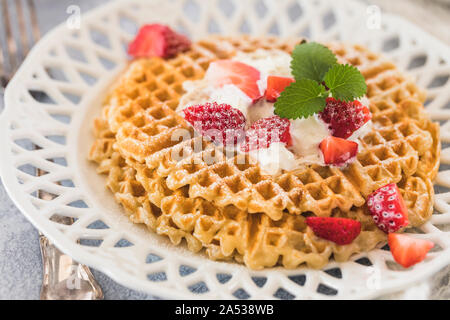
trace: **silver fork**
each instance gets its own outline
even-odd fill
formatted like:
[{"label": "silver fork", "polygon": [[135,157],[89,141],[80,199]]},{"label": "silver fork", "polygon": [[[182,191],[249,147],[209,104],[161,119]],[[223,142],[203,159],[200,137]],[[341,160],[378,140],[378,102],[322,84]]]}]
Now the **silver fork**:
[{"label": "silver fork", "polygon": [[[43,264],[43,278],[40,296],[41,300],[94,300],[103,299],[103,292],[87,266],[78,263],[57,249],[43,234],[39,233],[40,246]],[[13,33],[13,25],[10,16],[10,11],[8,0],[1,0],[2,14],[6,39],[6,46],[5,50],[0,49],[0,99],[3,99],[3,92],[6,86],[30,50],[31,44],[39,40],[40,34],[35,5],[33,0],[14,0],[19,33],[19,39],[15,39]],[[74,222],[72,218],[64,217],[54,218],[55,222],[66,224],[71,224]],[[38,195],[40,199],[48,200],[52,200],[54,196],[44,191],[39,191]],[[30,40],[27,34],[26,11],[28,12],[32,37]],[[38,168],[36,173],[38,177],[46,173]],[[34,149],[39,149],[36,145]]]}]

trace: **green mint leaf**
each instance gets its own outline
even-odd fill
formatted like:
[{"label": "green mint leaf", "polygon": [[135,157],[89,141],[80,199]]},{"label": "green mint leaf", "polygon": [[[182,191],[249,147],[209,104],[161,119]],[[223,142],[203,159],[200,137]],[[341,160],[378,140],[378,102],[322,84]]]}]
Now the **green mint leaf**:
[{"label": "green mint leaf", "polygon": [[321,83],[326,73],[331,67],[337,63],[337,58],[330,49],[318,43],[312,42],[297,45],[294,49],[292,53],[291,70],[296,80],[307,79],[314,80]]},{"label": "green mint leaf", "polygon": [[274,105],[274,113],[283,118],[293,119],[302,118],[306,118],[324,109],[326,101],[327,93],[325,87],[310,79],[301,79],[301,80],[294,82],[284,90],[278,98]]},{"label": "green mint leaf", "polygon": [[350,65],[334,65],[326,74],[324,80],[326,85],[331,92],[333,97],[340,100],[346,101],[350,101],[361,97],[365,94],[367,90],[367,86],[365,80],[363,76],[358,69]]}]

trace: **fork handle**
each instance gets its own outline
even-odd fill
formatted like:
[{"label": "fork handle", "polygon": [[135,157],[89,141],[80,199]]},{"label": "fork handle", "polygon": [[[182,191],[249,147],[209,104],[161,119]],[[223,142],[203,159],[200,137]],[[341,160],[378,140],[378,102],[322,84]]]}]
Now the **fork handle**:
[{"label": "fork handle", "polygon": [[96,300],[103,299],[103,294],[101,289],[89,269],[89,268],[76,262],[69,256],[64,254],[51,243],[42,233],[39,238],[43,265],[43,280],[40,295],[41,300]]}]

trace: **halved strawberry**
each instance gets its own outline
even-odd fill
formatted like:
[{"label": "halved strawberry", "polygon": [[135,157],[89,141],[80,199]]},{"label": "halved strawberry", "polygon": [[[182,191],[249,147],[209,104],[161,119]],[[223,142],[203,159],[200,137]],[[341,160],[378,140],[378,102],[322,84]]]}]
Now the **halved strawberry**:
[{"label": "halved strawberry", "polygon": [[275,102],[280,95],[283,90],[293,82],[296,81],[292,78],[288,77],[273,76],[269,76],[267,79],[267,87],[265,95],[266,96],[266,100],[270,102]]},{"label": "halved strawberry", "polygon": [[336,137],[330,136],[324,139],[323,139],[319,146],[322,152],[325,164],[342,165],[347,161],[352,158],[356,156],[358,149],[358,144],[355,142]]},{"label": "halved strawberry", "polygon": [[368,196],[367,201],[367,205],[375,223],[382,230],[387,233],[395,232],[408,224],[408,216],[406,207],[401,194],[396,184],[392,183],[378,189]]},{"label": "halved strawberry", "polygon": [[227,84],[233,84],[245,93],[254,102],[262,97],[257,82],[260,78],[260,72],[252,66],[237,61],[229,60],[218,60],[211,63],[205,75],[205,79],[211,82],[216,87],[220,87]]},{"label": "halved strawberry", "polygon": [[159,24],[148,24],[141,27],[135,39],[130,44],[128,48],[128,54],[136,58],[147,57],[155,57],[169,58],[175,56],[177,53],[185,51],[189,49],[191,45],[190,40],[185,36],[175,32],[170,27]]},{"label": "halved strawberry", "polygon": [[269,117],[260,119],[253,123],[251,127],[246,131],[245,142],[241,146],[241,151],[247,152],[252,150],[268,148],[272,142],[284,142],[288,146],[292,145],[292,139],[290,133],[290,120],[282,118],[276,115]]},{"label": "halved strawberry", "polygon": [[326,106],[324,110],[319,113],[319,115],[324,122],[328,124],[333,136],[346,139],[352,135],[352,133],[358,129],[371,119],[371,115],[369,109],[365,106],[362,105],[360,101],[356,100],[349,102],[341,101],[331,97],[326,99]]},{"label": "halved strawberry", "polygon": [[407,268],[424,260],[429,250],[434,247],[434,243],[430,241],[426,240],[413,238],[409,236],[402,234],[390,233],[388,236],[388,243],[392,254],[395,261],[404,267]]},{"label": "halved strawberry", "polygon": [[346,218],[324,217],[306,217],[306,223],[313,231],[315,235],[319,237],[327,240],[332,241],[340,245],[344,245],[352,243],[355,238],[360,234],[361,228],[361,223],[355,220]]},{"label": "halved strawberry", "polygon": [[203,105],[193,105],[183,110],[186,119],[201,135],[210,137],[214,141],[227,145],[232,145],[238,143],[244,136],[244,131],[246,119],[240,110],[234,108],[227,104],[219,104],[215,103],[206,103]]}]

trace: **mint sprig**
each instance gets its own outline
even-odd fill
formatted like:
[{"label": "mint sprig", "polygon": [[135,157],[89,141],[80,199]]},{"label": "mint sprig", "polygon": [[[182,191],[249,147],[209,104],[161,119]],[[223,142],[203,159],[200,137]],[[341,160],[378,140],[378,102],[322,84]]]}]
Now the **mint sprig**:
[{"label": "mint sprig", "polygon": [[[294,82],[284,89],[277,101],[278,104],[275,110],[277,115],[283,118],[295,119],[310,116],[324,109],[327,95],[328,95],[324,86],[317,83],[316,81],[308,79],[301,79],[301,80]],[[279,100],[282,103],[278,103]]]},{"label": "mint sprig", "polygon": [[330,49],[320,44],[313,42],[297,45],[292,52],[291,71],[297,81],[304,78],[314,80],[318,82],[322,81],[325,75],[330,68],[337,63],[337,58]]},{"label": "mint sprig", "polygon": [[324,80],[325,84],[329,89],[333,97],[339,100],[350,101],[361,97],[365,94],[367,90],[367,86],[365,82],[364,78],[357,68],[347,64],[345,65],[336,65],[331,68],[326,74]]},{"label": "mint sprig", "polygon": [[364,78],[357,68],[350,65],[342,65],[337,63],[337,59],[333,52],[323,45],[313,42],[296,45],[292,53],[291,71],[296,80],[281,93],[274,105],[274,112],[281,117],[291,119],[306,118],[323,110],[326,104],[326,98],[330,95],[339,100],[350,101],[363,96],[367,92],[367,88]]}]

